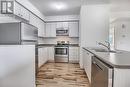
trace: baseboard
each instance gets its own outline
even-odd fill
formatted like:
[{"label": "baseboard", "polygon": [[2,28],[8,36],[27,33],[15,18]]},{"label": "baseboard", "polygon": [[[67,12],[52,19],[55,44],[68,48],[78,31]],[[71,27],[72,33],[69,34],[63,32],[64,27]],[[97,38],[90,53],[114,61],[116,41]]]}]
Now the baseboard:
[{"label": "baseboard", "polygon": [[69,60],[69,63],[74,63],[79,64],[79,61],[75,60]]},{"label": "baseboard", "polygon": [[54,63],[56,61],[52,60],[49,60],[46,62],[50,63]]}]

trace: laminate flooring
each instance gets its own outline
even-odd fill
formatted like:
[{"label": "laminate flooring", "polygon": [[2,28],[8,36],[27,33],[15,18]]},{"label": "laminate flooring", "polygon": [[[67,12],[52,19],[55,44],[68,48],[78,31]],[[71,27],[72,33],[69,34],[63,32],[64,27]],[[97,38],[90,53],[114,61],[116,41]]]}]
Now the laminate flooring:
[{"label": "laminate flooring", "polygon": [[39,72],[37,76],[37,80],[36,81],[37,87],[89,87],[89,82],[86,74],[84,70],[82,69],[80,69],[79,64],[62,63],[61,63],[46,63],[46,64],[42,66],[39,70]]}]

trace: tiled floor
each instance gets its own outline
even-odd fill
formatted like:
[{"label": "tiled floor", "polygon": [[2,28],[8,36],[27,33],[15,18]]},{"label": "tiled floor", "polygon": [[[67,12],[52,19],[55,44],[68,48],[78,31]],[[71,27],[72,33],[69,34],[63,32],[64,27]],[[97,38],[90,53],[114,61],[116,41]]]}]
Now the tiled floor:
[{"label": "tiled floor", "polygon": [[79,68],[79,64],[75,64],[61,63],[48,63],[46,64],[42,67],[41,68],[39,71],[37,78],[37,83],[36,81],[37,87],[89,87],[88,79],[84,71],[85,70],[83,70]]}]

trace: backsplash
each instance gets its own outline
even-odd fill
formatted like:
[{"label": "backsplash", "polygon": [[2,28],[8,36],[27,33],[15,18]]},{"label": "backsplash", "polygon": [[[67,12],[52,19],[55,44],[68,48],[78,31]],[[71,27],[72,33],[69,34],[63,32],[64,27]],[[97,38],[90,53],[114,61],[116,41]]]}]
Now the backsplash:
[{"label": "backsplash", "polygon": [[64,37],[59,36],[61,37],[51,38],[40,38],[39,40],[39,44],[57,44],[57,41],[69,41],[70,44],[79,44],[79,38],[72,38],[66,37],[62,36]]}]

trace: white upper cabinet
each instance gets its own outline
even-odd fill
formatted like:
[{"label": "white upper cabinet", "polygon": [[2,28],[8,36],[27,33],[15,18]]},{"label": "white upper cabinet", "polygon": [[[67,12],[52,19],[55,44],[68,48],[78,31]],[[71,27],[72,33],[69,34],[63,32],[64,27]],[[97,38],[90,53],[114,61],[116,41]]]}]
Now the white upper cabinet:
[{"label": "white upper cabinet", "polygon": [[61,31],[61,29],[65,30],[69,30],[69,37],[79,37],[79,22],[55,22],[51,23],[46,23],[46,28],[45,29],[46,31],[45,35],[46,33],[45,37],[56,37],[56,29],[60,29]]},{"label": "white upper cabinet", "polygon": [[45,37],[56,37],[56,23],[46,23],[45,33]]},{"label": "white upper cabinet", "polygon": [[69,22],[69,37],[79,37],[79,22]]},{"label": "white upper cabinet", "polygon": [[38,23],[37,21],[38,25],[37,24],[38,28],[38,36],[40,37],[44,37],[45,35],[45,27],[44,29],[45,25],[44,27],[44,22],[38,18]]},{"label": "white upper cabinet", "polygon": [[30,24],[31,24],[37,27],[37,17],[33,14],[31,12],[30,17]]},{"label": "white upper cabinet", "polygon": [[56,24],[56,28],[68,29],[68,22],[57,22]]},{"label": "white upper cabinet", "polygon": [[30,16],[30,24],[31,24],[38,28],[38,36],[40,37],[44,37],[45,35],[45,23],[40,19],[38,17],[31,13]]},{"label": "white upper cabinet", "polygon": [[30,12],[25,8],[18,3],[16,2],[14,2],[14,14],[21,18],[25,19],[25,20],[29,21],[30,16]]},{"label": "white upper cabinet", "polygon": [[21,10],[22,18],[24,18],[24,19],[29,21],[30,17],[30,12],[26,9],[22,7]]},{"label": "white upper cabinet", "polygon": [[63,22],[63,28],[68,29],[68,22]]},{"label": "white upper cabinet", "polygon": [[50,30],[51,37],[56,37],[56,23],[51,23],[51,32]]},{"label": "white upper cabinet", "polygon": [[62,22],[57,22],[56,24],[56,28],[62,28],[63,25]]},{"label": "white upper cabinet", "polygon": [[51,25],[51,23],[46,23],[45,26],[45,37],[50,37]]}]

